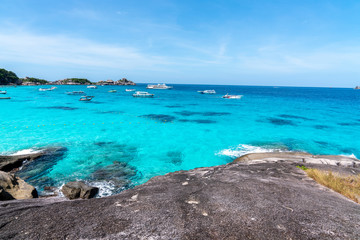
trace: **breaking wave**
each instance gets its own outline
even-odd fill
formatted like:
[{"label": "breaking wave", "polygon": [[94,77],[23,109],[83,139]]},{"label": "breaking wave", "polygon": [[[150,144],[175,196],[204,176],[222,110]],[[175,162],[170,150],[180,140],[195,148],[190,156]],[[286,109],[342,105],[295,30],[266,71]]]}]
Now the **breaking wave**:
[{"label": "breaking wave", "polygon": [[233,158],[237,158],[250,153],[256,153],[275,152],[282,152],[289,151],[283,148],[275,148],[268,146],[261,146],[263,147],[249,145],[245,144],[241,144],[237,146],[232,148],[222,150],[215,154],[218,155],[223,156],[227,156]]}]

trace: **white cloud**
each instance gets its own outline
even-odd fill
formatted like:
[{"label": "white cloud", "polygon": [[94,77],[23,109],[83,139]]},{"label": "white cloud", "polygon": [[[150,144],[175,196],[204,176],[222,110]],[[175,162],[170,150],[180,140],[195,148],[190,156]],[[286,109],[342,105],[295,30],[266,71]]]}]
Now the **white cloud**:
[{"label": "white cloud", "polygon": [[0,33],[0,61],[10,61],[28,63],[32,63],[44,65],[64,66],[81,66],[124,69],[145,69],[154,67],[158,65],[167,65],[168,63],[164,57],[146,55],[137,49],[130,47],[123,47],[112,45],[108,45],[91,41],[84,39],[71,38],[59,35],[53,36],[37,35],[25,32],[19,32],[15,33]]}]

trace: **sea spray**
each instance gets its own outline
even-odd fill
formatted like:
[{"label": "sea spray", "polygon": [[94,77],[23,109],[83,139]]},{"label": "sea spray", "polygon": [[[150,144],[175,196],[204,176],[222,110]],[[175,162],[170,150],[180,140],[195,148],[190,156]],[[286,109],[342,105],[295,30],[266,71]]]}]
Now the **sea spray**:
[{"label": "sea spray", "polygon": [[250,153],[256,153],[275,152],[282,152],[287,151],[287,150],[280,148],[272,148],[264,146],[264,147],[255,146],[244,144],[239,144],[238,146],[231,148],[222,150],[217,153],[216,154],[216,155],[225,156],[232,158],[237,158]]}]

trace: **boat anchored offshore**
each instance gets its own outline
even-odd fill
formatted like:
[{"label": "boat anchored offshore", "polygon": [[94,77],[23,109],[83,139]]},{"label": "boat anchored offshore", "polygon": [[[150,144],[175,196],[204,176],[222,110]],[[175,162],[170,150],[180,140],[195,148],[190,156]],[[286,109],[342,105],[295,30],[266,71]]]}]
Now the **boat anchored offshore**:
[{"label": "boat anchored offshore", "polygon": [[138,91],[134,93],[133,96],[134,97],[138,97],[149,98],[154,97],[154,94],[149,94],[151,93]]},{"label": "boat anchored offshore", "polygon": [[97,86],[93,85],[89,86],[86,87],[89,89],[97,89]]},{"label": "boat anchored offshore", "polygon": [[232,99],[240,99],[244,96],[242,95],[231,95],[227,94],[225,95],[221,98]]},{"label": "boat anchored offshore", "polygon": [[114,93],[118,91],[116,90],[110,90],[107,92],[112,93]]},{"label": "boat anchored offshore", "polygon": [[136,90],[134,89],[127,89],[124,91],[128,92],[132,92]]},{"label": "boat anchored offshore", "polygon": [[56,87],[52,87],[50,88],[40,88],[39,91],[54,91],[52,90],[56,89]]},{"label": "boat anchored offshore", "polygon": [[11,97],[0,97],[0,101],[1,100],[11,99]]},{"label": "boat anchored offshore", "polygon": [[83,96],[78,100],[81,101],[91,101],[93,97],[94,99],[94,96]]},{"label": "boat anchored offshore", "polygon": [[71,95],[80,95],[85,93],[82,91],[74,91],[72,92],[66,92],[66,94]]},{"label": "boat anchored offshore", "polygon": [[7,94],[7,91],[0,91],[0,94]]},{"label": "boat anchored offshore", "polygon": [[204,94],[216,94],[216,91],[214,90],[204,90],[202,91],[198,91],[199,93]]},{"label": "boat anchored offshore", "polygon": [[152,85],[148,84],[146,88],[149,89],[171,89],[174,87],[170,86],[165,85],[167,84],[162,84]]}]

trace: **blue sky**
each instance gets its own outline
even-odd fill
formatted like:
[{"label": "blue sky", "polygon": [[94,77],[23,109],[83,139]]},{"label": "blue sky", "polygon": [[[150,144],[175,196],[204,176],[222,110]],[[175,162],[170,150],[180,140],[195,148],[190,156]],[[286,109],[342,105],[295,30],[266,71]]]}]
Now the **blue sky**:
[{"label": "blue sky", "polygon": [[289,0],[285,1],[254,0],[134,0],[130,1],[114,0],[65,0],[59,1],[37,0],[0,0],[0,67],[14,71],[19,77],[30,76],[53,80],[69,77],[84,77],[94,81],[126,77],[136,82],[155,82],[213,84],[307,86],[352,87],[360,84],[360,1]]}]

